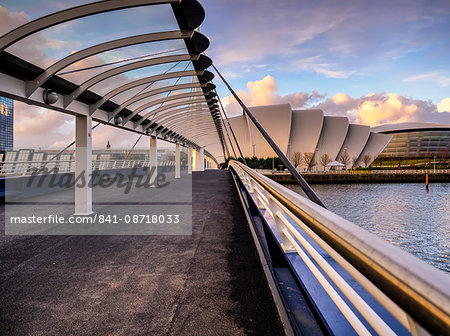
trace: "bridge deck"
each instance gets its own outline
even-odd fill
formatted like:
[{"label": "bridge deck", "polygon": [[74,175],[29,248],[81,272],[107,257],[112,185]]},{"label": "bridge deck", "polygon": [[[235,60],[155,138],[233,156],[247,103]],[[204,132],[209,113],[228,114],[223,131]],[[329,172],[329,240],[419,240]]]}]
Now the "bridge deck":
[{"label": "bridge deck", "polygon": [[193,236],[4,236],[0,236],[0,281],[1,285],[0,316],[0,335],[26,334],[41,335],[71,334],[98,335],[276,335],[283,334],[246,220],[229,172],[225,171],[207,171],[193,174]]}]

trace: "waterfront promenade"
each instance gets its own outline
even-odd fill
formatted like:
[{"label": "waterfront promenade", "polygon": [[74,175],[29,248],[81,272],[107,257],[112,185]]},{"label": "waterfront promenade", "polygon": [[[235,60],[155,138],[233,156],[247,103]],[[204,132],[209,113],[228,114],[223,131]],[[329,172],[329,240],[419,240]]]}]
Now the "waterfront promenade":
[{"label": "waterfront promenade", "polygon": [[[193,173],[193,234],[189,236],[4,236],[3,229],[0,244],[1,319],[0,335],[108,335],[282,335],[283,331],[251,235],[245,215],[229,171],[213,170]],[[4,218],[4,205],[0,218]]]}]

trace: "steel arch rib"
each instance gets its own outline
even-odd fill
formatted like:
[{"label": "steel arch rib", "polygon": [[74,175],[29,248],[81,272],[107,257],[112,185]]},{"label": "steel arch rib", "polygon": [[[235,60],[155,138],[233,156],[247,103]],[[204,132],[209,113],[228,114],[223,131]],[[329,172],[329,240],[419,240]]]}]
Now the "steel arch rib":
[{"label": "steel arch rib", "polygon": [[[167,130],[166,133],[170,131],[175,132],[180,135],[197,143],[198,141],[195,139],[199,139],[207,137],[217,137],[217,133],[213,130],[211,130],[206,124],[195,131],[192,130],[188,132],[183,132],[182,134],[180,130],[174,131],[176,130]],[[210,131],[210,133],[204,133],[207,132]]]},{"label": "steel arch rib", "polygon": [[[212,130],[211,129],[211,133],[206,133],[209,129],[205,127],[204,127],[202,128],[201,128],[196,131],[192,131],[183,133],[179,133],[180,135],[185,137],[198,145],[199,140],[206,138],[217,137],[217,133]],[[220,143],[220,139],[216,138],[218,139],[217,143]]]},{"label": "steel arch rib", "polygon": [[208,116],[204,114],[188,114],[190,115],[178,116],[178,117],[171,120],[170,119],[170,123],[165,123],[157,124],[163,127],[168,129],[172,129],[173,127],[182,124],[180,123],[184,123],[185,126],[190,125],[194,122],[197,124],[197,123],[201,123],[208,122],[208,124],[211,124],[211,120],[208,120],[203,117]]},{"label": "steel arch rib", "polygon": [[[146,114],[146,116],[150,116],[150,114],[156,114],[164,111],[168,111],[163,115],[166,115],[175,111],[180,111],[183,109],[188,109],[192,110],[194,106],[186,106],[184,105],[189,105],[196,104],[196,107],[207,108],[207,105],[203,103],[194,103],[193,104],[191,100],[186,102],[180,103],[173,103],[151,111]],[[134,128],[136,128],[140,125],[146,120],[150,121],[150,126],[153,122],[153,121],[149,119],[144,119],[145,116],[135,123]],[[185,106],[177,109],[172,109],[178,107],[181,106]]]},{"label": "steel arch rib", "polygon": [[192,97],[200,97],[198,96],[204,97],[204,93],[200,91],[201,92],[192,92],[175,95],[162,98],[153,100],[133,110],[131,114],[125,118],[124,119],[123,124],[127,123],[128,121],[140,112],[152,106],[163,103],[171,101],[176,100]]},{"label": "steel arch rib", "polygon": [[195,112],[200,112],[205,114],[206,115],[210,116],[209,110],[207,109],[195,109],[191,111],[180,112],[176,114],[167,114],[162,118],[158,120],[156,119],[152,120],[152,123],[156,123],[159,125],[164,125],[164,123],[171,122],[172,120],[176,120],[178,118],[186,116],[193,116]]},{"label": "steel arch rib", "polygon": [[199,144],[198,142],[203,142],[207,141],[210,142],[206,139],[211,139],[212,141],[211,136],[213,134],[209,135],[203,135],[197,136],[197,134],[192,134],[190,139],[192,139],[191,141],[197,145],[199,147],[205,147],[211,144],[204,145],[204,146]]},{"label": "steel arch rib", "polygon": [[[195,125],[208,125],[213,126],[213,124],[212,120],[207,120],[203,118],[199,117],[199,118],[188,120],[183,120],[187,118],[185,118],[178,120],[173,121],[171,124],[161,125],[165,128],[170,129],[174,131],[177,129],[174,129],[180,127],[182,128],[191,125],[195,122]],[[215,127],[213,131],[216,131]]]},{"label": "steel arch rib", "polygon": [[[171,126],[163,125],[159,125],[162,129],[159,131],[163,133],[172,132],[178,132],[188,130],[192,130],[196,129],[197,132],[196,126],[197,127],[202,127],[200,128],[210,131],[215,133],[213,134],[217,134],[215,128],[212,128],[211,122],[206,120],[196,120],[194,126],[192,123],[182,120],[181,122],[175,123]],[[190,126],[186,129],[187,125],[189,125]]]},{"label": "steel arch rib", "polygon": [[180,0],[129,0],[125,1],[121,0],[110,0],[108,1],[99,1],[67,9],[54,13],[50,14],[29,22],[7,33],[0,38],[0,51],[4,50],[11,45],[20,40],[28,36],[44,29],[52,27],[58,24],[88,16],[116,10],[142,6],[176,3],[180,3]]},{"label": "steel arch rib", "polygon": [[193,115],[191,116],[186,116],[173,121],[171,124],[161,124],[162,127],[175,131],[175,127],[181,126],[186,127],[191,127],[191,125],[206,125],[211,126],[211,121],[204,119],[202,115]]},{"label": "steel arch rib", "polygon": [[200,88],[201,84],[195,82],[191,83],[181,84],[176,85],[168,86],[145,92],[136,96],[134,96],[123,103],[112,112],[112,117],[116,116],[121,111],[126,108],[130,105],[138,101],[143,100],[152,96],[162,93],[170,91],[176,91],[185,89],[196,88]]},{"label": "steel arch rib", "polygon": [[[209,108],[205,105],[201,105],[198,109],[199,105],[195,105],[197,106],[187,107],[183,107],[174,109],[170,109],[165,113],[159,116],[164,117],[170,115],[172,115],[178,113],[186,113],[192,111],[209,111]],[[154,123],[157,123],[157,118],[152,120],[146,119],[150,121],[150,125]],[[155,111],[157,110],[153,110],[152,112]]]},{"label": "steel arch rib", "polygon": [[173,110],[167,113],[162,114],[164,115],[159,115],[158,117],[151,120],[151,123],[154,123],[161,124],[167,120],[171,120],[173,119],[168,119],[177,115],[179,116],[180,115],[199,111],[202,112],[209,112],[209,108],[205,107],[201,107],[199,108],[196,106],[193,107],[189,109],[184,108]]},{"label": "steel arch rib", "polygon": [[34,80],[27,82],[26,93],[29,98],[36,90],[38,88],[54,75],[66,67],[76,62],[91,56],[107,51],[127,46],[158,41],[191,38],[193,31],[184,32],[176,31],[168,31],[166,32],[162,32],[145,34],[127,37],[99,44],[74,53],[56,62],[49,67]]},{"label": "steel arch rib", "polygon": [[[190,141],[196,144],[196,146],[200,147],[204,147],[210,145],[210,142],[213,141],[215,142],[213,138],[210,137],[214,135],[212,134],[204,134],[200,135],[196,134],[192,134],[190,138],[183,137],[186,139],[188,139],[188,141]],[[206,142],[209,144],[207,145],[202,145],[198,143],[204,143]]]},{"label": "steel arch rib", "polygon": [[206,113],[210,112],[206,109],[193,109],[191,110],[187,110],[181,111],[175,114],[165,115],[165,119],[163,121],[159,120],[153,120],[152,119],[151,124],[156,124],[159,126],[164,126],[165,124],[163,123],[168,122],[169,122],[176,119],[186,115],[191,116],[200,115],[200,113]]},{"label": "steel arch rib", "polygon": [[[179,122],[181,123],[174,124],[170,130],[174,132],[182,132],[185,134],[189,134],[189,130],[193,131],[194,128],[195,132],[202,131],[211,131],[211,134],[215,135],[217,134],[216,129],[212,129],[209,121],[203,120],[205,121],[199,121],[195,123],[195,126],[193,123],[189,123],[189,124],[184,121]],[[186,128],[187,125],[190,125],[190,127]],[[196,130],[195,128],[196,126],[197,128]]]},{"label": "steel arch rib", "polygon": [[75,90],[71,94],[64,97],[64,106],[67,107],[71,103],[80,95],[86,90],[102,81],[112,77],[116,75],[141,68],[164,64],[169,63],[185,61],[190,61],[195,60],[199,56],[191,56],[188,54],[181,55],[174,55],[155,58],[148,59],[123,65],[103,72],[87,80],[83,83]]},{"label": "steel arch rib", "polygon": [[91,105],[90,111],[91,115],[102,105],[108,100],[121,93],[141,85],[168,79],[176,78],[181,77],[190,77],[198,75],[201,75],[202,71],[188,70],[189,71],[168,72],[170,73],[156,75],[143,78],[127,83],[116,88],[110,91],[106,94],[98,101],[94,104]]},{"label": "steel arch rib", "polygon": [[[200,99],[188,99],[172,103],[150,111],[143,116],[140,120],[136,122],[138,126],[144,122],[150,115],[155,114],[155,115],[161,112],[170,110],[170,109],[182,106],[195,104],[200,105],[202,106],[200,107],[207,107],[206,101],[202,98],[198,98]],[[190,109],[193,106],[189,106]],[[165,112],[168,113],[170,112]]]},{"label": "steel arch rib", "polygon": [[[163,111],[167,111],[175,107],[189,105],[196,104],[197,106],[201,104],[203,105],[201,106],[207,108],[207,105],[202,102],[199,103],[198,99],[194,101],[190,100],[185,100],[187,101],[177,102],[172,104],[168,104],[168,105],[151,111],[145,114],[149,116],[151,114],[156,114]],[[142,124],[145,120],[149,120],[152,125],[153,121],[149,119],[144,119],[144,115],[142,118],[135,122],[134,123],[133,128],[135,129]],[[188,107],[190,108],[193,106]]]},{"label": "steel arch rib", "polygon": [[202,123],[196,122],[195,126],[198,128],[194,131],[193,132],[192,127],[194,127],[194,125],[191,126],[191,131],[187,130],[186,128],[187,124],[185,123],[182,125],[178,125],[177,127],[168,129],[163,132],[164,133],[172,132],[183,135],[192,134],[192,132],[196,134],[207,135],[215,136],[217,135],[216,131],[211,129],[211,126],[207,123]]},{"label": "steel arch rib", "polygon": [[173,107],[175,107],[194,104],[202,104],[202,106],[206,107],[206,101],[203,97],[199,99],[188,99],[163,106],[163,107],[150,111],[141,117],[143,118],[137,122],[137,126],[143,123],[150,115],[159,113],[160,112],[168,110]]}]

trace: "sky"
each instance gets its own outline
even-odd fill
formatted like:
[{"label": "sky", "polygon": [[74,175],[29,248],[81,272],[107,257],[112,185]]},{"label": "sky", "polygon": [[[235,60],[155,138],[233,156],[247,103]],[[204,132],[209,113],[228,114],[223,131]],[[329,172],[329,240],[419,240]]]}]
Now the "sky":
[{"label": "sky", "polygon": [[[206,52],[248,106],[288,103],[295,109],[322,108],[325,115],[347,116],[352,122],[374,126],[386,123],[420,121],[450,124],[450,0],[359,1],[247,0],[201,0],[207,15],[199,30],[210,39],[210,46]],[[127,35],[151,32],[160,27],[169,30],[174,28],[175,22],[169,7],[160,6],[156,9],[138,9],[106,14],[100,18],[89,18],[55,27],[28,40],[14,50],[28,60],[44,66],[63,56],[92,44]],[[37,136],[41,146],[60,146],[73,138],[73,117],[16,102],[15,139],[17,146],[29,146],[34,143]],[[8,0],[0,2],[0,34],[39,16],[88,1]],[[110,139],[113,146],[130,147],[136,140],[137,135],[101,125],[94,133],[94,145],[102,146]],[[228,114],[232,116],[243,113],[217,76],[214,81]],[[88,60],[88,65],[117,60],[126,55],[118,51]],[[143,47],[128,50],[128,54],[138,54],[145,51]],[[157,47],[167,50],[178,46],[168,43]],[[70,78],[74,82],[83,80],[74,76]],[[145,73],[133,73],[138,77]],[[126,81],[127,75],[120,79]]]}]

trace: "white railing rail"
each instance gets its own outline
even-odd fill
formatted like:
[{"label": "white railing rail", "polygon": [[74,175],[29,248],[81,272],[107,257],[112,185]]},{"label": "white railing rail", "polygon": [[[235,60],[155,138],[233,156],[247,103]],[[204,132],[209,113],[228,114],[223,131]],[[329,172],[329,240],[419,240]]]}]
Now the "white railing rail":
[{"label": "white railing rail", "polygon": [[427,264],[415,257],[389,244],[352,223],[321,207],[237,161],[231,161],[230,166],[236,173],[259,209],[266,210],[277,229],[281,245],[285,253],[293,252],[297,253],[351,325],[359,335],[370,335],[368,330],[333,286],[322,274],[318,267],[322,269],[340,291],[379,335],[395,335],[394,331],[385,322],[369,305],[314,248],[295,226],[297,225],[324,250],[413,335],[427,335],[426,330],[433,334],[447,334],[450,329],[450,278],[443,272]]},{"label": "white railing rail", "polygon": [[[305,175],[312,174],[310,175],[319,174],[325,175],[330,174],[390,174],[428,174],[432,173],[441,174],[450,174],[450,169],[393,169],[389,170],[385,169],[381,170],[374,169],[358,170],[346,169],[348,170],[334,170],[302,171],[298,171],[303,175]],[[291,174],[286,171],[273,171],[270,169],[254,169],[258,172],[265,174]]]},{"label": "white railing rail", "polygon": [[[0,166],[0,176],[10,177],[15,176],[29,176],[33,174],[42,174],[56,171],[59,173],[67,173],[75,171],[75,160],[50,160],[46,161],[16,161],[4,162],[2,166]],[[99,170],[107,170],[131,168],[149,167],[149,160],[110,160],[92,160],[92,168],[94,171]],[[170,160],[158,160],[158,166],[166,167],[175,165],[175,162]]]}]

